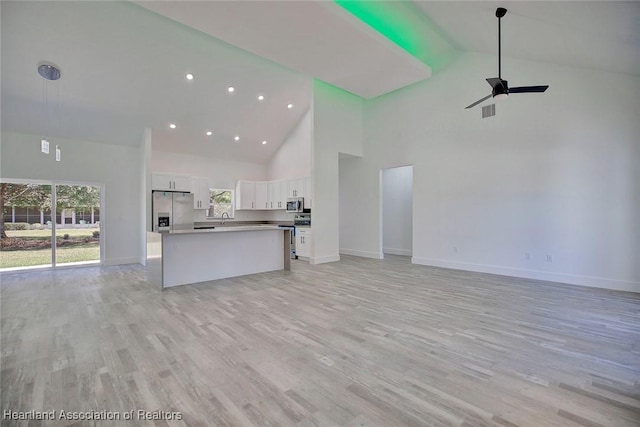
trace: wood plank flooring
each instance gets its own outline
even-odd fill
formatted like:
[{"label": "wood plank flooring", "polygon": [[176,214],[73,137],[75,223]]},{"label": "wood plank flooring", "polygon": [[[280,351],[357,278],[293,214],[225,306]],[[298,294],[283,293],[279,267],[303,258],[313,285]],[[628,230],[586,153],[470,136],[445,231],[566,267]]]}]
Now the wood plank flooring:
[{"label": "wood plank flooring", "polygon": [[15,411],[181,411],[182,420],[131,421],[0,421],[3,426],[71,425],[76,426],[489,426],[640,426],[640,295],[545,282],[411,265],[408,258],[392,256],[383,261],[344,256],[341,262],[313,266],[294,261],[290,272],[272,272],[163,290],[146,282],[146,270],[141,266],[96,267],[2,275],[1,279],[1,409]]}]

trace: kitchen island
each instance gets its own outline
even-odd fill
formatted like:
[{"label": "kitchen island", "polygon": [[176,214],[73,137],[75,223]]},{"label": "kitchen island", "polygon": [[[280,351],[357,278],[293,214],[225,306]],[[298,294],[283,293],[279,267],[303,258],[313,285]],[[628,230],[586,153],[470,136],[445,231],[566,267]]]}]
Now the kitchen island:
[{"label": "kitchen island", "polygon": [[150,281],[160,284],[163,288],[277,270],[290,270],[291,229],[279,227],[275,225],[249,225],[247,226],[218,226],[208,229],[198,229],[176,230],[147,233],[147,268]]}]

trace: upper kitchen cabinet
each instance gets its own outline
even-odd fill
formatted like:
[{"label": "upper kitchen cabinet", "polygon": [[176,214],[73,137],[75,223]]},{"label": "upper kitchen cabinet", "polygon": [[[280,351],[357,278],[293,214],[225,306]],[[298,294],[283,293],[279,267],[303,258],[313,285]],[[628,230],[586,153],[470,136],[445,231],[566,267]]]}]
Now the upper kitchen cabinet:
[{"label": "upper kitchen cabinet", "polygon": [[272,181],[268,183],[268,199],[270,203],[269,209],[286,209],[287,190],[286,186],[288,185],[288,181]]},{"label": "upper kitchen cabinet", "polygon": [[288,190],[287,194],[288,198],[305,197],[303,196],[304,188],[304,181],[303,177],[298,179],[292,179],[288,181]]},{"label": "upper kitchen cabinet", "polygon": [[288,181],[288,188],[287,197],[292,198],[297,198],[301,197],[304,198],[304,209],[311,209],[312,205],[312,198],[311,177],[306,177],[302,178],[293,179]]},{"label": "upper kitchen cabinet", "polygon": [[307,209],[311,209],[312,207],[312,198],[313,200],[312,194],[311,177],[305,177],[303,180],[303,186],[304,208]]},{"label": "upper kitchen cabinet", "polygon": [[236,187],[235,202],[237,210],[250,209],[256,209],[256,183],[252,181],[238,181]]},{"label": "upper kitchen cabinet", "polygon": [[210,187],[208,177],[191,177],[191,190],[194,195],[194,209],[208,209],[209,207],[210,192],[209,187]]},{"label": "upper kitchen cabinet", "polygon": [[154,172],[152,175],[152,190],[175,191],[191,192],[191,177],[187,175],[182,175],[166,173],[158,173]]},{"label": "upper kitchen cabinet", "polygon": [[291,180],[277,181],[238,181],[236,189],[236,209],[273,210],[286,209],[286,204],[287,198],[304,198],[304,208],[310,209],[312,204],[311,183],[311,177],[305,177]]},{"label": "upper kitchen cabinet", "polygon": [[264,210],[269,209],[270,204],[268,190],[268,182],[255,182],[255,209]]}]

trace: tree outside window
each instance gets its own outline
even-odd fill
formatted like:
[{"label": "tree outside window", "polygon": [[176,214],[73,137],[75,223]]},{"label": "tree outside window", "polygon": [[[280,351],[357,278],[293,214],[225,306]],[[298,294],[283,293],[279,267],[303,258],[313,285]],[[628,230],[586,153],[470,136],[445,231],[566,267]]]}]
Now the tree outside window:
[{"label": "tree outside window", "polygon": [[210,202],[207,217],[210,218],[222,218],[223,213],[227,213],[229,218],[234,218],[233,194],[233,190],[225,189],[210,189]]}]

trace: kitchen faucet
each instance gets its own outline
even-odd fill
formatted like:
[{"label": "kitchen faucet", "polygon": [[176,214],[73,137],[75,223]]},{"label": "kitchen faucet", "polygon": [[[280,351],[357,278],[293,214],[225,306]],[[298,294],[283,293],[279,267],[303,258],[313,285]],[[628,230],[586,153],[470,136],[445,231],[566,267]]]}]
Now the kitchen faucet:
[{"label": "kitchen faucet", "polygon": [[221,225],[224,225],[225,219],[225,214],[229,220],[230,217],[229,214],[227,212],[223,212],[221,216]]}]

